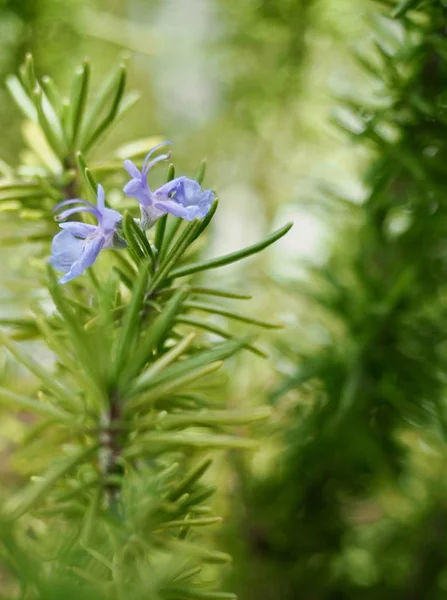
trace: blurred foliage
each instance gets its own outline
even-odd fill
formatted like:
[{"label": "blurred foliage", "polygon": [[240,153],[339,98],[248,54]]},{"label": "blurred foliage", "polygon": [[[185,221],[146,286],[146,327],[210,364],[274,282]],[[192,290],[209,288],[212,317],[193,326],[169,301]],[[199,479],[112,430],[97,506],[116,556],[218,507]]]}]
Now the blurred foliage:
[{"label": "blurred foliage", "polygon": [[[322,343],[303,348],[303,341],[284,348],[289,362],[295,358],[297,369],[273,395],[274,402],[292,402],[286,412],[289,425],[283,434],[285,453],[277,458],[273,473],[247,483],[246,469],[240,466],[241,489],[245,496],[241,525],[245,540],[240,546],[239,566],[245,563],[242,598],[297,598],[297,589],[307,598],[444,598],[447,557],[445,543],[446,496],[439,469],[445,456],[445,377],[447,357],[445,343],[445,294],[447,215],[444,167],[446,159],[446,123],[443,102],[447,77],[445,34],[447,10],[442,2],[411,2],[376,13],[372,22],[375,54],[356,53],[360,63],[374,80],[375,94],[341,97],[336,122],[355,143],[366,146],[373,156],[364,178],[366,196],[359,204],[339,196],[326,199],[338,206],[338,216],[343,218],[330,258],[324,266],[310,270],[308,279],[291,289],[308,300],[306,309],[319,316]],[[433,468],[415,468],[413,455],[422,453]]]},{"label": "blurred foliage", "polygon": [[[122,158],[140,160],[155,141],[141,138],[109,152],[109,161],[86,163],[91,151],[139,99],[138,93],[126,91],[127,65],[118,65],[91,99],[90,90],[91,66],[87,60],[75,70],[69,96],[64,98],[52,78],[38,74],[30,52],[16,74],[7,76],[6,86],[25,119],[23,128],[28,146],[18,167],[4,165],[0,185],[0,201],[7,223],[27,215],[32,233],[28,238],[41,248],[33,263],[34,276],[29,278],[22,263],[21,276],[30,293],[27,317],[1,317],[0,345],[16,362],[33,376],[30,394],[24,394],[23,383],[3,374],[0,403],[30,421],[22,438],[22,448],[14,454],[14,475],[23,481],[3,489],[0,516],[0,555],[4,588],[9,597],[45,599],[69,586],[93,597],[116,599],[149,597],[176,600],[234,600],[234,593],[215,592],[216,566],[230,562],[231,556],[208,547],[208,537],[195,533],[221,521],[204,502],[215,488],[200,481],[212,462],[204,453],[214,449],[253,449],[253,442],[244,435],[229,435],[228,427],[245,425],[269,417],[270,409],[230,411],[213,395],[208,376],[221,368],[224,361],[243,349],[265,358],[250,335],[239,338],[227,329],[204,320],[201,314],[270,329],[279,326],[231,309],[223,300],[246,300],[252,297],[224,289],[193,285],[196,275],[255,255],[285,235],[291,229],[291,223],[257,243],[213,259],[201,260],[200,243],[217,210],[218,201],[213,193],[204,218],[182,219],[164,213],[149,236],[131,213],[139,203],[135,202],[124,215],[104,207],[110,195],[123,202]],[[55,219],[60,221],[82,212],[95,216],[99,225],[71,221],[69,248],[59,241],[66,231],[54,237],[51,252],[72,268],[80,264],[93,244],[105,245],[103,222],[112,214],[113,224],[106,234],[114,237],[106,275],[90,268],[87,276],[62,288],[45,256],[54,227],[54,209],[71,206]],[[20,248],[25,240],[23,228],[15,227],[1,244]],[[38,341],[36,357],[14,341]],[[200,191],[207,164],[201,162],[194,178]],[[165,181],[175,183],[175,166],[170,163]],[[107,200],[97,178],[107,184]],[[152,164],[171,158],[168,153],[154,160]],[[82,249],[73,259],[73,244]],[[81,198],[97,199],[97,207]],[[217,298],[215,302],[201,301],[209,296]],[[45,364],[45,352],[52,358]]]},{"label": "blurred foliage", "polygon": [[305,0],[291,0],[273,3],[267,0],[241,3],[236,0],[220,0],[220,5],[226,20],[225,47],[228,53],[228,62],[232,71],[232,81],[228,91],[228,101],[232,106],[232,114],[237,120],[237,126],[257,130],[265,117],[271,115],[272,111],[285,110],[290,103],[296,103],[301,81],[305,71],[305,62],[307,55],[306,33],[312,30],[312,17],[318,8],[318,2]]},{"label": "blurred foliage", "polygon": [[[285,215],[297,218],[295,228],[277,249],[247,266],[220,270],[216,281],[263,291],[255,310],[267,317],[281,306],[288,333],[276,341],[275,357],[280,376],[245,353],[213,396],[229,398],[232,409],[257,407],[269,393],[276,412],[273,425],[266,428],[262,451],[248,460],[230,454],[218,463],[221,487],[215,502],[230,522],[221,535],[236,560],[228,586],[247,600],[366,598],[442,599],[447,594],[446,501],[443,471],[445,456],[445,240],[447,218],[445,205],[446,7],[442,0],[377,1],[323,0],[200,0],[63,2],[42,0],[0,4],[2,74],[14,71],[26,50],[33,50],[39,72],[52,72],[66,95],[70,89],[70,72],[86,54],[95,58],[92,87],[123,51],[131,50],[128,72],[131,85],[141,90],[145,101],[93,152],[89,163],[99,171],[116,157],[109,151],[133,135],[141,137],[163,134],[177,142],[178,154],[187,168],[194,169],[204,154],[210,159],[210,178],[221,193],[220,219],[210,227],[211,252],[232,249],[257,238]],[[2,93],[0,116],[2,126],[1,157],[14,163],[21,148],[18,114]],[[14,290],[14,311],[26,296],[20,276],[25,261],[36,253],[36,245],[6,253],[8,268],[2,284]],[[5,416],[6,443],[22,439],[24,426]],[[60,577],[56,572],[43,584],[48,598],[59,596]],[[31,384],[6,360],[6,373],[24,388]],[[18,217],[25,236],[35,227],[27,210]],[[1,222],[3,238],[17,226],[17,214]],[[4,463],[8,481],[16,476],[7,449]],[[75,551],[71,564],[83,567]],[[237,321],[226,331],[238,334]],[[312,263],[304,272],[303,257]],[[210,326],[222,326],[220,316]],[[113,175],[110,186],[120,185]]]},{"label": "blurred foliage", "polygon": [[[60,52],[61,45],[68,47],[79,44],[80,33],[79,28],[79,10],[82,6],[84,0],[38,0],[3,0],[0,4],[0,34],[1,42],[0,77],[3,82],[6,75],[16,71],[26,52],[33,52],[38,65],[48,71],[52,70],[56,64],[59,72],[63,72],[71,62],[69,54]],[[11,107],[2,87],[0,94],[0,124],[4,135],[8,142],[2,144],[2,158],[7,160],[16,155],[20,148],[20,140],[18,140],[18,124],[17,119],[11,121]]]}]

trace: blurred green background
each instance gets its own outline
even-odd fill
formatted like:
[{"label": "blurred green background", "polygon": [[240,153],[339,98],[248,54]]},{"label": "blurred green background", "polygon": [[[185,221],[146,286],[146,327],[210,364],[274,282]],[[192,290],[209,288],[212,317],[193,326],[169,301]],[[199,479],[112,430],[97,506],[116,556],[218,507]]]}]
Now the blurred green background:
[{"label": "blurred green background", "polygon": [[[155,134],[174,141],[177,160],[185,170],[192,170],[204,155],[209,161],[209,184],[218,189],[222,202],[220,224],[222,231],[216,233],[215,245],[233,248],[243,240],[248,243],[277,221],[284,221],[288,215],[307,213],[297,223],[294,235],[284,241],[281,250],[294,258],[298,253],[310,259],[321,252],[320,219],[315,220],[308,210],[320,181],[345,182],[355,186],[357,156],[329,123],[333,93],[359,84],[359,70],[350,57],[349,46],[362,39],[367,29],[365,19],[372,6],[370,2],[352,3],[346,0],[334,2],[329,0],[267,2],[215,0],[105,2],[42,0],[38,2],[2,2],[1,23],[2,56],[0,66],[2,76],[16,71],[26,51],[33,52],[38,73],[51,73],[58,84],[68,87],[74,69],[87,55],[98,78],[127,54],[131,71],[130,86],[142,91],[143,99],[131,115],[123,121],[113,140],[107,139],[102,147],[106,153],[108,144]],[[5,161],[16,161],[22,145],[19,114],[2,88],[0,116],[2,130],[1,155]],[[226,234],[231,222],[231,238]]]},{"label": "blurred green background", "polygon": [[[207,185],[218,191],[221,204],[211,232],[210,255],[247,245],[289,219],[295,222],[292,232],[259,260],[221,270],[218,279],[254,294],[253,311],[261,317],[274,315],[285,323],[284,331],[262,339],[272,358],[267,363],[246,355],[233,364],[228,383],[221,391],[233,406],[252,406],[270,401],[276,409],[272,420],[261,432],[261,450],[253,456],[224,455],[218,468],[221,486],[216,501],[227,519],[217,538],[235,557],[227,586],[246,600],[386,598],[447,598],[447,507],[445,489],[444,395],[445,383],[445,248],[423,246],[427,239],[443,239],[447,215],[440,210],[446,178],[431,179],[409,159],[438,144],[437,133],[429,127],[439,116],[421,119],[404,104],[412,90],[392,82],[399,94],[395,119],[408,139],[423,140],[400,164],[405,149],[393,141],[398,154],[382,153],[361,139],[354,143],[339,126],[355,131],[358,124],[343,109],[341,99],[348,98],[366,123],[373,98],[384,98],[367,69],[354,58],[357,51],[373,60],[378,52],[374,32],[394,3],[361,0],[0,0],[0,78],[16,71],[26,52],[32,51],[39,74],[49,73],[66,89],[75,66],[86,56],[92,60],[94,81],[124,57],[130,66],[130,87],[142,91],[142,99],[97,152],[107,154],[108,146],[154,135],[173,141],[176,166],[183,173],[193,173],[203,156],[208,159]],[[0,159],[15,166],[23,148],[20,116],[3,86],[0,91]],[[443,70],[434,74],[413,102],[433,98],[447,81]],[[15,257],[9,248],[2,248],[3,279],[18,277]],[[20,427],[8,419],[1,450],[7,456],[9,445],[21,437]],[[412,210],[419,224],[401,246],[395,240]],[[378,181],[385,171],[390,200],[376,201]],[[425,275],[412,264],[417,247],[429,260]],[[15,310],[16,299],[3,289],[4,311]],[[411,268],[402,292],[392,287]],[[387,34],[403,40],[401,31],[388,24]],[[349,418],[333,415],[348,406]],[[427,216],[437,212],[435,230]],[[351,397],[362,398],[352,411]],[[381,304],[390,292],[396,300]],[[415,196],[406,206],[406,194]]]},{"label": "blurred green background", "polygon": [[[318,201],[325,185],[338,186],[355,199],[361,197],[362,187],[358,175],[368,153],[355,147],[330,122],[334,106],[334,95],[370,85],[351,55],[351,46],[363,42],[368,30],[368,16],[378,7],[368,0],[353,4],[347,0],[283,0],[279,2],[246,0],[99,1],[75,0],[4,1],[0,3],[1,77],[16,72],[27,50],[33,53],[38,74],[50,74],[67,94],[75,67],[87,56],[93,65],[93,89],[119,60],[127,59],[130,72],[128,87],[142,92],[142,100],[104,142],[94,158],[108,157],[109,149],[133,139],[156,135],[174,142],[175,158],[182,173],[193,173],[202,157],[208,160],[207,184],[220,193],[220,218],[213,230],[209,253],[216,254],[249,244],[288,219],[296,221],[293,232],[264,255],[264,268],[230,267],[218,273],[230,282],[250,281],[252,291],[259,284],[284,313],[291,329],[298,320],[295,303],[300,299],[276,298],[280,288],[266,287],[265,275],[292,280],[303,275],[304,264],[324,261],[333,231],[332,222],[326,223]],[[3,85],[0,89],[1,160],[16,166],[24,146],[20,115]],[[5,308],[15,311],[16,299],[9,308],[5,297]],[[262,311],[272,312],[268,302]]]}]

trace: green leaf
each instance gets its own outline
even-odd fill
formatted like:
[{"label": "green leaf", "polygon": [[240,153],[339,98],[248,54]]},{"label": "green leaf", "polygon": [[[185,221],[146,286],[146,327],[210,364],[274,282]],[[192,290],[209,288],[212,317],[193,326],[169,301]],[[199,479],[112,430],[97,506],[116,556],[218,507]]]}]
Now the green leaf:
[{"label": "green leaf", "polygon": [[[171,328],[184,300],[188,294],[188,289],[182,289],[177,292],[169,301],[161,312],[152,323],[142,338],[124,374],[124,380],[129,379],[135,376],[150,358],[154,350],[161,345]],[[153,376],[153,371],[150,369],[139,378],[140,383],[144,383],[150,381]],[[155,364],[152,368],[156,370]]]},{"label": "green leaf", "polygon": [[91,555],[96,560],[101,564],[107,568],[108,570],[113,571],[113,565],[111,561],[105,556],[93,548],[87,547],[85,549],[87,553]]},{"label": "green leaf", "polygon": [[190,569],[185,570],[175,577],[175,581],[176,583],[180,582],[187,581],[192,578],[199,574],[202,570],[202,566],[197,566],[199,567],[194,567]]},{"label": "green leaf", "polygon": [[270,235],[262,241],[238,251],[213,259],[200,263],[196,263],[175,269],[170,272],[170,278],[174,278],[181,277],[205,270],[221,267],[246,258],[261,251],[275,242],[285,235],[290,230],[294,223],[288,223],[287,225]]},{"label": "green leaf", "polygon": [[9,191],[14,192],[22,190],[28,190],[31,192],[36,193],[43,192],[39,182],[31,180],[29,181],[16,180],[16,181],[0,181],[0,193],[5,191]]},{"label": "green leaf", "polygon": [[205,473],[212,463],[212,458],[205,458],[192,468],[184,477],[180,482],[176,484],[174,488],[170,490],[167,496],[167,500],[174,502],[183,494],[189,490],[202,476]]},{"label": "green leaf", "polygon": [[114,120],[116,124],[127,112],[129,112],[137,103],[141,97],[140,93],[136,91],[131,91],[124,96],[119,106],[116,116]]},{"label": "green leaf", "polygon": [[66,369],[73,373],[80,375],[79,370],[75,364],[76,362],[72,353],[69,351],[60,338],[54,328],[51,327],[40,309],[37,309],[38,314],[35,321],[37,326],[50,349],[57,354],[59,360],[63,362]]},{"label": "green leaf", "polygon": [[171,249],[166,258],[160,266],[159,270],[155,276],[150,289],[151,294],[162,281],[169,275],[170,271],[186,250],[195,238],[195,235],[201,225],[201,221],[199,219],[195,219],[188,224],[183,233]]},{"label": "green leaf", "polygon": [[188,526],[189,527],[199,526],[200,527],[223,523],[222,522],[222,517],[202,517],[200,518],[195,518],[180,520],[167,521],[160,524],[157,529],[159,530],[176,528]]},{"label": "green leaf", "polygon": [[[146,405],[152,404],[159,399],[170,395],[179,390],[183,390],[187,385],[210,374],[219,369],[223,366],[223,361],[206,364],[208,365],[190,370],[182,376],[178,376],[173,381],[159,382],[155,383],[151,382],[150,393],[146,393],[143,397],[138,396],[126,402],[125,410],[129,413]],[[140,385],[137,379],[136,385],[128,392],[128,397],[145,392],[146,386]]]},{"label": "green leaf", "polygon": [[66,491],[62,488],[59,494],[59,490],[55,490],[54,497],[58,503],[64,503],[71,500],[81,497],[85,492],[93,490],[92,488],[100,487],[100,485],[104,483],[102,478],[100,476],[96,476],[92,479],[76,485],[75,487],[71,487]]},{"label": "green leaf", "polygon": [[194,179],[200,184],[202,184],[205,177],[207,164],[206,159],[202,160],[193,178]]},{"label": "green leaf", "polygon": [[158,386],[165,382],[175,383],[177,378],[181,378],[195,372],[196,369],[201,368],[217,361],[221,361],[228,358],[243,348],[250,338],[245,338],[238,340],[233,340],[217,344],[210,350],[204,351],[178,362],[163,370],[156,378],[146,379],[146,373],[143,373],[138,379],[133,389],[133,394]]},{"label": "green leaf", "polygon": [[171,162],[168,167],[165,179],[166,182],[168,182],[172,181],[175,177],[175,167]]},{"label": "green leaf", "polygon": [[5,80],[5,84],[14,101],[18,107],[27,118],[34,122],[38,122],[37,111],[35,105],[16,76],[8,76]]},{"label": "green leaf", "polygon": [[95,577],[91,572],[85,569],[76,566],[72,566],[71,571],[77,575],[82,580],[93,586],[95,586],[99,589],[104,588],[105,583],[104,582],[104,578]]},{"label": "green leaf", "polygon": [[72,421],[73,415],[52,404],[46,404],[42,402],[11,391],[5,388],[0,388],[0,404],[7,404],[19,410],[24,410],[36,413],[49,418],[61,421]]},{"label": "green leaf", "polygon": [[302,361],[295,374],[288,377],[285,382],[276,389],[272,391],[270,395],[272,402],[276,402],[281,397],[286,394],[289,390],[297,388],[312,379],[321,377],[322,375],[331,365],[329,361],[318,357],[314,360],[309,360],[306,362]]},{"label": "green leaf", "polygon": [[168,215],[166,214],[159,219],[156,225],[155,234],[155,239],[154,241],[158,256],[160,257],[163,246],[163,244],[166,228]]},{"label": "green leaf", "polygon": [[[126,81],[126,66],[122,63],[118,70],[114,75],[111,82],[104,89],[104,95],[100,95],[98,101],[88,119],[83,130],[85,137],[80,145],[83,151],[87,152],[93,145],[109,127],[113,122],[118,113],[119,106],[124,93]],[[110,107],[103,119],[96,125],[98,114],[110,98]],[[94,118],[91,117],[94,113]]]},{"label": "green leaf", "polygon": [[221,552],[209,550],[202,545],[202,546],[183,541],[178,541],[171,538],[163,538],[159,542],[164,543],[167,548],[181,555],[186,553],[188,555],[192,557],[196,557],[207,563],[216,564],[232,563],[232,558],[229,554]]},{"label": "green leaf", "polygon": [[140,312],[143,308],[149,273],[149,263],[143,263],[134,286],[131,299],[125,311],[123,319],[123,323],[115,354],[115,367],[117,375],[121,373],[126,363],[134,348],[135,339],[139,333]]},{"label": "green leaf", "polygon": [[71,106],[71,125],[69,135],[72,150],[76,148],[77,140],[83,120],[87,99],[90,77],[90,63],[86,60],[82,66],[77,68],[75,74],[72,87],[70,104]]},{"label": "green leaf", "polygon": [[218,361],[226,360],[242,349],[248,341],[252,339],[251,335],[240,339],[228,341],[216,344],[212,349],[203,351],[194,355],[175,364],[162,372],[157,378],[152,381],[152,385],[158,385],[166,380],[172,380],[187,373],[191,370]]},{"label": "green leaf", "polygon": [[[130,278],[128,274],[123,271],[120,267],[114,266],[113,265],[112,269],[117,275],[120,281],[127,289],[131,291],[133,286],[133,279]],[[88,325],[92,325],[97,322],[96,321],[96,317],[89,322],[89,323],[85,325],[85,328],[88,329]]]},{"label": "green leaf", "polygon": [[188,498],[182,503],[182,508],[185,510],[190,507],[197,511],[202,502],[214,494],[216,491],[215,487],[205,486],[207,487],[201,486],[201,489],[195,493],[190,494]]},{"label": "green leaf", "polygon": [[[244,425],[268,419],[272,414],[272,409],[269,407],[258,407],[260,408],[249,410],[222,410],[220,411],[206,410],[199,412],[190,412],[171,414],[164,416],[158,423],[159,427],[163,430],[182,428],[190,426],[207,426],[214,427]],[[144,420],[140,424],[144,429]]]},{"label": "green leaf", "polygon": [[181,541],[163,536],[157,539],[159,542],[172,552],[178,553],[180,556],[185,554],[193,558],[197,558],[204,562],[212,564],[224,564],[231,563],[233,560],[230,555],[225,552],[220,552],[213,550],[209,550],[202,545],[194,544],[190,542]]},{"label": "green leaf", "polygon": [[2,512],[2,516],[9,520],[15,520],[33,508],[47,493],[51,491],[60,479],[67,475],[76,467],[80,464],[87,461],[97,450],[97,446],[85,449],[83,448],[73,455],[60,461],[58,465],[53,465],[45,474],[40,477],[38,481],[32,483],[15,496],[9,499],[3,508]]},{"label": "green leaf", "polygon": [[81,151],[76,152],[76,161],[80,172],[83,177],[85,182],[91,193],[96,200],[97,194],[97,183],[90,169],[87,167],[85,159]]},{"label": "green leaf", "polygon": [[252,296],[248,294],[243,294],[229,290],[218,288],[213,288],[202,286],[190,286],[191,294],[206,295],[242,300],[248,300],[252,299]]},{"label": "green leaf", "polygon": [[180,228],[184,225],[185,221],[179,217],[175,217],[171,215],[167,215],[167,223],[164,238],[163,244],[161,248],[159,256],[160,258],[160,262],[164,260],[174,238]]},{"label": "green leaf", "polygon": [[38,120],[40,126],[49,144],[57,156],[61,159],[65,157],[67,150],[62,132],[55,124],[51,124],[43,107],[43,97],[41,88],[36,88],[33,93],[34,102],[37,110]]},{"label": "green leaf", "polygon": [[73,309],[69,304],[62,291],[61,287],[57,282],[53,269],[49,266],[47,270],[49,282],[48,287],[54,303],[58,311],[63,318],[66,327],[71,335],[70,340],[76,350],[78,360],[82,365],[85,371],[90,375],[92,383],[97,386],[100,384],[98,377],[100,374],[98,367],[100,358],[100,351],[104,351],[105,347],[99,348],[95,347],[95,344],[91,344],[87,334],[82,325],[82,321]]},{"label": "green leaf", "polygon": [[101,505],[102,491],[98,485],[98,488],[94,490],[88,507],[86,511],[82,526],[82,529],[80,537],[80,541],[83,546],[88,545],[91,539],[95,524],[98,518],[98,514],[100,510]]},{"label": "green leaf", "polygon": [[202,221],[200,226],[193,239],[194,242],[206,229],[210,223],[214,216],[217,210],[218,206],[218,201],[219,200],[215,199],[209,210],[207,214]]},{"label": "green leaf", "polygon": [[[161,372],[165,368],[175,361],[178,357],[182,355],[191,344],[195,338],[195,334],[189,334],[182,339],[179,343],[164,354],[157,360],[145,371],[144,376],[146,381],[149,381]],[[144,365],[154,347],[154,341],[152,338],[149,340],[144,340],[144,350],[141,354],[146,357],[139,360],[139,363]],[[139,369],[132,365],[132,372],[138,373]],[[152,335],[152,327],[150,332]]]},{"label": "green leaf", "polygon": [[151,261],[152,264],[156,263],[153,251],[147,238],[145,233],[130,215],[127,211],[123,220],[123,227],[126,235],[126,239],[135,251],[144,256]]},{"label": "green leaf", "polygon": [[60,115],[62,107],[62,100],[61,95],[53,79],[47,75],[44,75],[41,79],[41,86],[44,92],[53,108],[56,113]]},{"label": "green leaf", "polygon": [[[233,339],[234,337],[231,333],[213,324],[208,321],[204,321],[200,319],[192,317],[183,317],[177,317],[176,322],[178,323],[187,325],[199,328],[219,336],[225,339]],[[243,347],[262,358],[267,358],[267,355],[261,350],[255,346],[248,343]]]},{"label": "green leaf", "polygon": [[71,109],[69,99],[64,97],[62,100],[60,115],[61,120],[62,130],[66,137],[66,141],[68,145],[69,142],[69,137],[66,132],[69,132],[70,128],[70,115]]},{"label": "green leaf", "polygon": [[35,87],[37,83],[35,74],[34,63],[33,58],[31,53],[27,53],[25,57],[24,63],[20,66],[19,71],[21,75],[24,84],[30,93],[32,92]]},{"label": "green leaf", "polygon": [[[227,298],[234,299],[244,300],[248,300],[252,299],[252,296],[247,294],[242,294],[233,291],[220,288],[212,288],[205,286],[188,286],[189,289],[192,295],[208,295]],[[157,295],[162,295],[175,293],[176,290],[181,288],[179,287],[170,287],[168,288],[163,288],[157,291]]]},{"label": "green leaf", "polygon": [[168,587],[164,593],[167,599],[168,600],[237,600],[237,596],[232,593],[220,592],[216,592],[194,588],[178,587]]},{"label": "green leaf", "polygon": [[[159,219],[156,226],[155,239],[155,246],[157,250],[159,258],[162,258],[163,253],[163,245],[167,222],[168,220],[168,213]],[[165,181],[168,182],[173,180],[175,176],[175,166],[171,163],[168,168],[166,176]]]},{"label": "green leaf", "polygon": [[283,327],[283,325],[278,323],[267,322],[251,317],[229,310],[218,305],[214,305],[197,302],[189,301],[184,303],[184,308],[187,309],[199,310],[205,312],[223,316],[250,324],[269,329],[278,329]]},{"label": "green leaf", "polygon": [[0,318],[0,325],[3,326],[12,327],[35,328],[35,323],[33,319],[23,318]]},{"label": "green leaf", "polygon": [[422,1],[420,0],[402,0],[398,5],[393,12],[392,15],[395,18],[399,18],[405,15],[406,11],[407,12],[418,5]]},{"label": "green leaf", "polygon": [[138,241],[135,237],[133,225],[134,221],[132,216],[126,211],[122,221],[124,236],[129,246],[129,250],[135,262],[138,264],[143,260],[144,256],[144,252],[140,245]]},{"label": "green leaf", "polygon": [[124,66],[120,64],[112,70],[108,77],[106,77],[102,84],[90,109],[87,113],[82,129],[81,140],[80,147],[84,148],[86,141],[91,135],[108,103],[109,103],[112,95],[115,91],[121,77],[122,70]]},{"label": "green leaf", "polygon": [[116,251],[112,251],[114,257],[119,264],[120,268],[132,282],[137,276],[137,271],[134,264],[128,259],[127,254],[118,250],[114,250]]},{"label": "green leaf", "polygon": [[132,446],[124,451],[124,456],[129,457],[143,455],[149,452],[157,453],[167,451],[173,448],[240,449],[256,449],[259,444],[253,440],[235,436],[184,432],[180,433],[168,433],[152,431],[151,433],[143,436],[138,436]]},{"label": "green leaf", "polygon": [[53,374],[49,373],[30,357],[9,340],[9,339],[0,329],[0,344],[7,348],[14,358],[36,376],[41,382],[56,398],[60,398],[67,403],[68,406],[73,406],[72,393],[60,385],[54,378]]}]

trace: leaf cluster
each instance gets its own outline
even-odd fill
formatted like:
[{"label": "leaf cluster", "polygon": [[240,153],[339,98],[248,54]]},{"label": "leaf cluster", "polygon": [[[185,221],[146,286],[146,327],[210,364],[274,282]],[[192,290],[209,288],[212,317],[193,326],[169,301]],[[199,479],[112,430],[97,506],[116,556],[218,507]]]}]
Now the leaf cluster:
[{"label": "leaf cluster", "polygon": [[[288,232],[290,223],[256,244],[223,256],[201,261],[200,242],[217,210],[217,199],[206,217],[189,222],[165,215],[148,236],[129,212],[124,215],[120,231],[127,248],[108,252],[108,277],[95,266],[84,277],[60,287],[51,267],[41,278],[51,302],[34,302],[32,318],[1,319],[0,344],[35,377],[38,387],[35,395],[0,387],[0,404],[20,413],[36,415],[20,455],[32,479],[4,501],[0,513],[0,557],[25,598],[47,598],[69,585],[87,597],[231,600],[234,595],[215,591],[215,565],[228,563],[230,557],[211,548],[203,529],[220,521],[207,503],[215,488],[203,479],[211,464],[209,452],[216,449],[254,449],[256,445],[244,427],[269,416],[271,409],[228,410],[215,391],[223,380],[215,375],[227,360],[243,349],[264,357],[251,332],[234,335],[226,321],[270,329],[281,325],[265,322],[232,307],[231,302],[246,302],[251,296],[205,285],[190,277],[256,255]],[[130,104],[124,93],[125,69],[120,65],[90,108],[87,103],[91,67],[86,61],[76,72],[69,101],[62,100],[51,79],[36,80],[32,59],[28,56],[18,78],[9,78],[8,85],[17,103],[45,138],[56,167],[32,175],[46,191],[49,210],[59,196],[73,196],[82,185],[92,197],[96,194],[95,168],[88,168],[86,155]],[[21,344],[31,338],[51,351],[55,368],[48,369]],[[37,196],[17,196],[17,186],[12,181],[7,193],[24,206]],[[205,163],[200,166],[196,177],[200,183],[205,175]],[[38,568],[47,552],[51,556],[45,569]],[[166,180],[174,179],[176,169],[170,164]],[[113,176],[119,167],[112,165],[108,173]],[[234,436],[234,426],[240,427],[241,434]]]}]

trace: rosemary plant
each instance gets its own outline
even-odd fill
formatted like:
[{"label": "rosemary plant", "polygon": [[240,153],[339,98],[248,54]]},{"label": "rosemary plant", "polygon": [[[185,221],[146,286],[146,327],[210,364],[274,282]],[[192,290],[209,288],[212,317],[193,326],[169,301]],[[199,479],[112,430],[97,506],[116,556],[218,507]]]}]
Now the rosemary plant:
[{"label": "rosemary plant", "polygon": [[[209,453],[216,449],[253,449],[253,439],[232,434],[232,427],[267,418],[270,409],[229,410],[215,399],[212,386],[220,383],[215,374],[224,362],[242,349],[264,357],[248,330],[237,337],[215,323],[214,317],[236,320],[243,325],[270,328],[278,327],[232,308],[230,301],[241,303],[250,297],[225,289],[209,287],[196,275],[255,255],[288,232],[290,223],[255,245],[207,261],[200,258],[200,243],[218,207],[214,192],[201,189],[206,164],[201,164],[194,178],[175,177],[175,167],[169,164],[165,184],[153,191],[147,181],[149,169],[170,158],[170,153],[154,157],[159,148],[153,148],[140,169],[140,160],[153,143],[135,142],[102,162],[89,161],[90,153],[137,99],[136,93],[125,93],[126,67],[122,65],[106,80],[93,101],[89,103],[90,65],[87,61],[77,69],[69,97],[64,97],[50,77],[36,78],[32,57],[28,55],[18,77],[11,76],[6,84],[26,119],[29,162],[18,169],[6,169],[0,184],[0,199],[14,219],[25,212],[36,216],[36,233],[28,235],[28,240],[41,242],[42,254],[48,257],[50,237],[54,235],[50,263],[40,269],[41,292],[32,304],[32,318],[2,319],[1,345],[36,378],[37,390],[29,395],[13,386],[0,388],[0,403],[16,412],[35,415],[23,449],[30,481],[4,500],[1,510],[0,558],[7,583],[19,598],[107,598],[114,599],[231,600],[234,594],[215,591],[216,566],[229,562],[231,557],[213,548],[206,527],[220,522],[206,502],[214,491]],[[36,355],[16,340],[39,339]],[[54,361],[51,369],[39,359],[42,348],[50,351]],[[20,232],[3,242],[23,242]],[[125,183],[124,192],[131,200],[124,200],[118,188]]]}]

